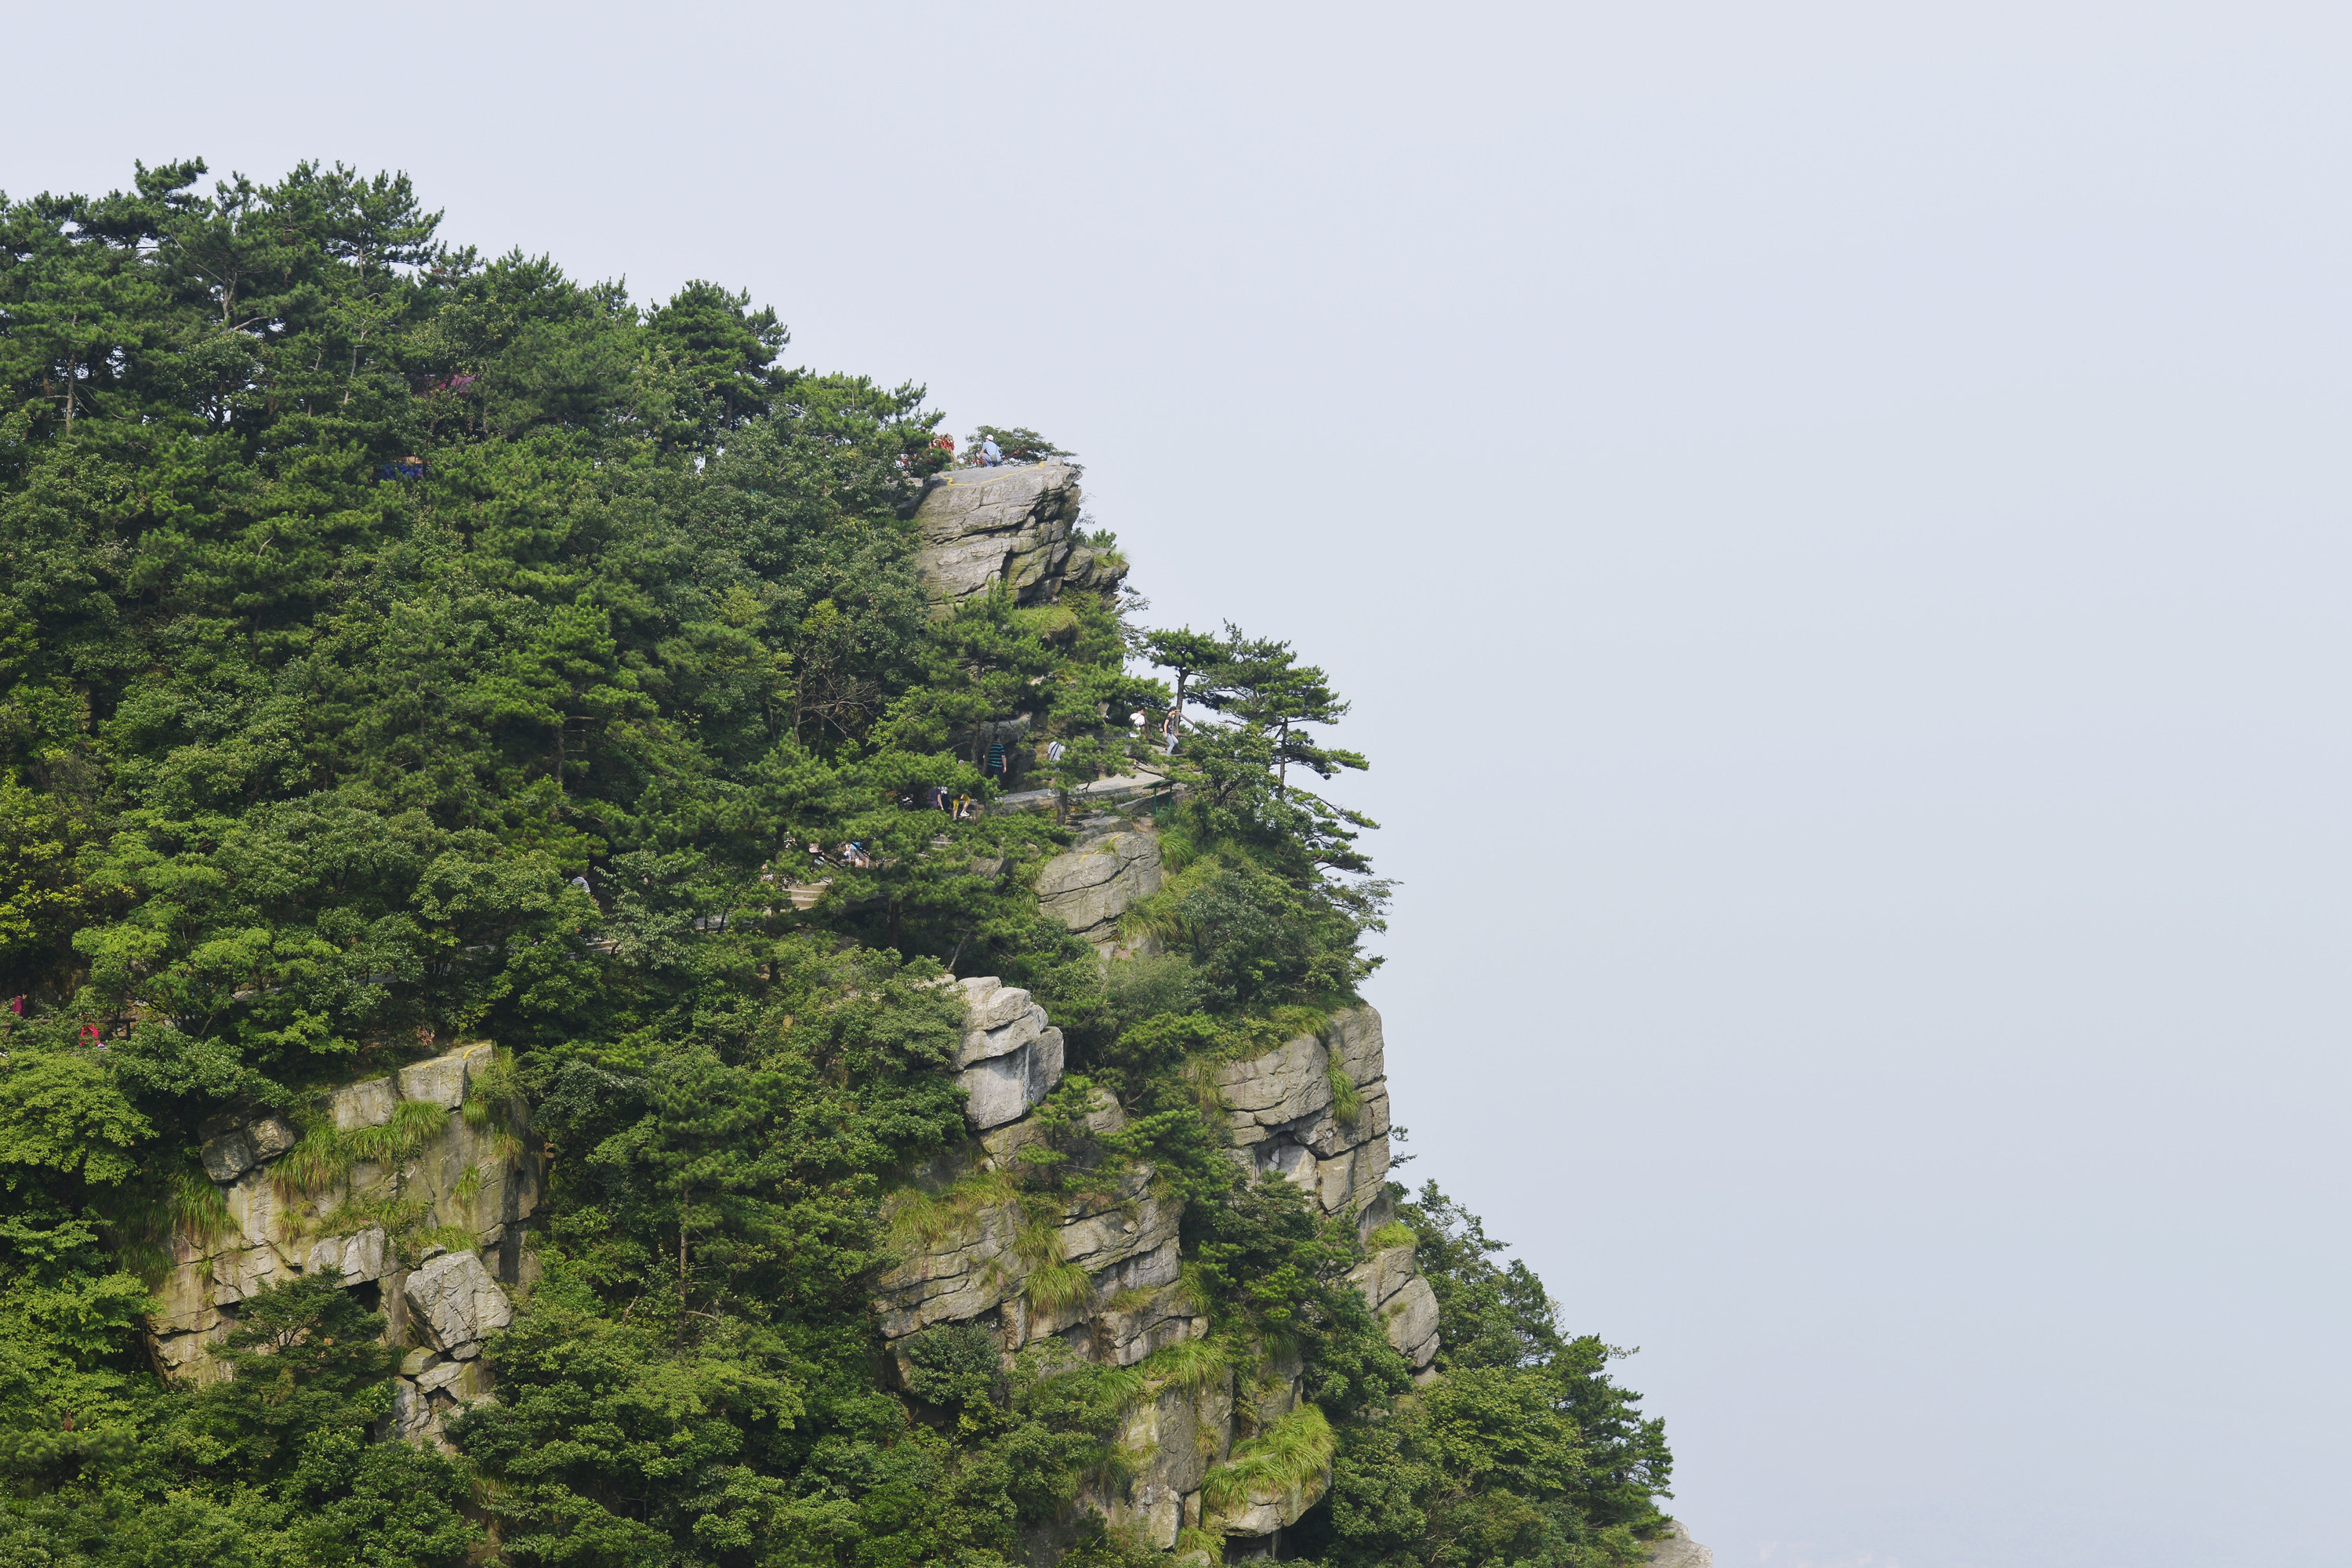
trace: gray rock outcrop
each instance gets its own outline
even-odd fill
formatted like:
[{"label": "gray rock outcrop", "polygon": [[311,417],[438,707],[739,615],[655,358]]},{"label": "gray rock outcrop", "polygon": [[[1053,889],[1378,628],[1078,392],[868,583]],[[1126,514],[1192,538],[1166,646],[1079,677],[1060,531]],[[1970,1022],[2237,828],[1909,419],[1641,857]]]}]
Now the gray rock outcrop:
[{"label": "gray rock outcrop", "polygon": [[1294,1523],[1328,1492],[1332,1477],[1328,1468],[1295,1489],[1254,1493],[1213,1521],[1227,1536],[1265,1537]]},{"label": "gray rock outcrop", "polygon": [[1407,1359],[1418,1374],[1430,1367],[1438,1348],[1438,1306],[1431,1285],[1416,1272],[1413,1244],[1407,1243],[1382,1250],[1348,1275],[1381,1322],[1390,1344]]},{"label": "gray rock outcrop", "polygon": [[1044,1008],[1034,1004],[1027,990],[1003,986],[993,976],[969,978],[959,983],[967,1005],[967,1031],[952,1065],[967,1098],[967,1116],[977,1130],[987,1131],[1019,1120],[1049,1093],[1062,1078],[1065,1043],[1060,1030],[1051,1026]]},{"label": "gray rock outcrop", "polygon": [[247,1171],[289,1150],[298,1139],[293,1127],[278,1116],[263,1116],[243,1127],[234,1128],[203,1142],[198,1158],[209,1177],[216,1184],[229,1183]]},{"label": "gray rock outcrop", "polygon": [[[396,1076],[399,1100],[434,1104],[448,1110],[458,1109],[466,1097],[474,1079],[489,1067],[493,1052],[488,1043],[481,1041],[402,1068]],[[378,1120],[389,1120],[389,1110],[381,1112]]]},{"label": "gray rock outcrop", "polygon": [[[1326,1214],[1353,1213],[1364,1236],[1389,1218],[1386,1184],[1390,1162],[1389,1104],[1380,1018],[1371,1007],[1362,1004],[1336,1014],[1321,1035],[1301,1036],[1262,1056],[1219,1067],[1216,1082],[1227,1103],[1235,1150],[1259,1172],[1277,1171],[1312,1194]],[[1352,1116],[1340,1103],[1343,1081],[1355,1101]]]},{"label": "gray rock outcrop", "polygon": [[1714,1559],[1710,1549],[1693,1541],[1683,1524],[1679,1521],[1671,1522],[1667,1535],[1649,1543],[1647,1562],[1651,1568],[1712,1568]]},{"label": "gray rock outcrop", "polygon": [[[1103,1168],[1100,1189],[1080,1198],[1049,1198],[1005,1181],[1004,1170],[1048,1133],[1033,1110],[1044,1089],[996,1090],[971,1076],[1030,1054],[1055,1079],[1062,1068],[1059,1036],[1026,992],[981,976],[954,983],[965,999],[967,1029],[951,1068],[970,1095],[975,1137],[898,1200],[899,1261],[880,1278],[876,1306],[886,1345],[940,1325],[977,1326],[992,1332],[1004,1355],[1048,1340],[1097,1364],[1145,1367],[1149,1382],[1123,1419],[1120,1461],[1087,1488],[1080,1502],[1164,1551],[1188,1528],[1263,1545],[1326,1494],[1328,1472],[1293,1488],[1234,1498],[1223,1511],[1204,1507],[1209,1474],[1232,1456],[1237,1434],[1261,1433],[1296,1411],[1304,1396],[1303,1364],[1296,1353],[1258,1353],[1247,1367],[1202,1369],[1154,1354],[1207,1335],[1209,1324],[1180,1271],[1181,1202],[1161,1189],[1150,1162]],[[1360,1005],[1336,1015],[1322,1030],[1215,1070],[1238,1162],[1300,1182],[1326,1214],[1352,1215],[1367,1237],[1391,1217],[1384,1047],[1378,1013]],[[1398,1351],[1425,1378],[1438,1349],[1435,1298],[1406,1244],[1381,1248],[1349,1276]],[[1064,896],[1092,929],[1111,918],[1102,890],[1143,858],[1114,847],[1090,868],[1073,864],[1040,888]],[[1082,1125],[1097,1137],[1119,1131],[1126,1117],[1116,1100],[1099,1090]],[[1028,1083],[1027,1069],[1006,1066],[1003,1081]],[[1091,850],[1121,829],[1083,842]]]},{"label": "gray rock outcrop", "polygon": [[931,481],[914,515],[921,539],[917,556],[917,572],[932,603],[945,610],[988,591],[998,581],[1009,584],[1019,604],[1046,603],[1057,595],[1076,552],[1086,551],[1078,564],[1091,586],[1097,577],[1118,575],[1093,552],[1073,542],[1082,499],[1076,470],[1059,462],[1011,467],[950,469]]},{"label": "gray rock outcrop", "polygon": [[1045,1217],[1045,1252],[1086,1273],[1086,1297],[1055,1306],[1033,1301],[1026,1295],[1029,1274],[1018,1245],[1024,1225],[1037,1225],[1015,1200],[985,1205],[954,1217],[938,1235],[910,1244],[902,1261],[883,1275],[879,1283],[880,1328],[887,1341],[896,1341],[936,1324],[982,1321],[1000,1331],[1007,1350],[1088,1323],[1074,1348],[1113,1364],[1129,1364],[1171,1339],[1205,1333],[1207,1324],[1177,1296],[1160,1293],[1178,1281],[1177,1227],[1182,1206],[1152,1192],[1152,1167],[1139,1163],[1109,1194],[1073,1200]]},{"label": "gray rock outcrop", "polygon": [[[388,1428],[405,1436],[435,1436],[443,1413],[488,1393],[487,1373],[477,1365],[483,1340],[512,1316],[508,1289],[530,1274],[521,1241],[542,1191],[541,1164],[500,1109],[470,1121],[463,1109],[494,1056],[488,1043],[471,1043],[384,1075],[332,1088],[315,1105],[282,1114],[250,1110],[207,1124],[201,1155],[219,1202],[215,1226],[177,1225],[167,1239],[170,1267],[155,1291],[145,1340],[158,1371],[177,1380],[212,1383],[228,1373],[214,1351],[236,1325],[239,1305],[271,1284],[333,1268],[344,1287],[374,1291],[394,1344],[420,1343],[404,1368]],[[281,1157],[297,1145],[300,1125],[334,1142],[392,1124],[406,1104],[430,1106],[433,1115],[410,1123],[397,1161],[328,1158],[331,1175],[306,1183],[289,1176]],[[424,1233],[458,1231],[473,1241],[468,1249],[413,1251]]]},{"label": "gray rock outcrop", "polygon": [[1228,1371],[1198,1386],[1163,1383],[1128,1415],[1118,1441],[1131,1468],[1124,1487],[1108,1489],[1096,1500],[1111,1525],[1134,1530],[1159,1551],[1172,1549],[1180,1531],[1202,1526],[1202,1487],[1211,1468],[1231,1457],[1235,1382]]},{"label": "gray rock outcrop", "polygon": [[478,1355],[484,1339],[511,1322],[512,1308],[508,1295],[488,1271],[478,1254],[470,1249],[431,1257],[407,1274],[403,1289],[411,1324],[425,1346],[460,1361]]},{"label": "gray rock outcrop", "polygon": [[1041,912],[1056,919],[1107,956],[1118,947],[1118,922],[1130,907],[1159,891],[1163,878],[1158,836],[1147,826],[1115,817],[1089,819],[1075,846],[1046,862],[1038,874],[1035,889]]}]

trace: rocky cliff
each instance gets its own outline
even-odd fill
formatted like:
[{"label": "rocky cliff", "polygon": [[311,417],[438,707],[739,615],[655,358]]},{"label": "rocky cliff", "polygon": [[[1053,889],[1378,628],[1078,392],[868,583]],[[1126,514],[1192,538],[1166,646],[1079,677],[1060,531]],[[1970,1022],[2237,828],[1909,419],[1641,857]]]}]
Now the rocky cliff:
[{"label": "rocky cliff", "polygon": [[945,609],[987,592],[997,581],[1007,583],[1020,604],[1049,603],[1067,585],[1100,588],[1113,586],[1126,573],[1126,565],[1078,539],[1081,496],[1077,469],[1059,462],[946,471],[930,481],[914,516],[921,537],[917,569],[933,603]]},{"label": "rocky cliff", "polygon": [[174,1378],[209,1383],[227,1373],[213,1351],[236,1326],[239,1303],[268,1283],[333,1269],[344,1288],[362,1292],[385,1314],[393,1343],[406,1348],[391,1425],[404,1436],[434,1435],[445,1412],[488,1393],[488,1377],[478,1359],[485,1341],[512,1318],[508,1288],[530,1278],[524,1236],[541,1193],[541,1162],[525,1143],[514,1107],[492,1092],[493,1047],[478,1043],[322,1091],[300,1105],[250,1109],[207,1122],[201,1157],[209,1186],[183,1204],[166,1241],[170,1261],[148,1321],[147,1344],[159,1370]]},{"label": "rocky cliff", "polygon": [[[898,1261],[878,1279],[874,1305],[882,1339],[903,1378],[909,1339],[942,1326],[983,1331],[1006,1357],[1050,1340],[1082,1360],[1146,1373],[1118,1436],[1124,1456],[1083,1500],[1165,1552],[1189,1529],[1223,1537],[1234,1555],[1261,1554],[1328,1489],[1329,1473],[1256,1487],[1234,1462],[1238,1444],[1321,1415],[1304,1401],[1300,1362],[1263,1349],[1235,1363],[1159,1354],[1208,1338],[1211,1322],[1181,1275],[1181,1206],[1147,1160],[1115,1170],[1076,1195],[1043,1200],[1007,1178],[1025,1149],[1056,1135],[1039,1109],[1065,1074],[1063,1034],[1027,991],[977,975],[950,981],[964,1007],[965,1035],[949,1068],[965,1096],[969,1139],[901,1194],[891,1219]],[[256,1108],[208,1128],[203,1160],[216,1202],[178,1224],[148,1342],[160,1368],[198,1382],[225,1374],[212,1351],[235,1326],[238,1303],[267,1282],[329,1270],[381,1306],[404,1356],[391,1429],[429,1439],[459,1404],[496,1396],[480,1354],[533,1272],[523,1241],[544,1177],[518,1111],[490,1092],[493,1048],[478,1043],[324,1090],[299,1106]],[[1323,1215],[1348,1219],[1369,1243],[1390,1223],[1390,1112],[1381,1019],[1359,1004],[1270,1049],[1209,1068],[1238,1166],[1295,1183]],[[1113,583],[1124,568],[1075,540],[1079,497],[1075,469],[1045,465],[952,473],[934,484],[920,505],[921,573],[935,603],[946,608],[1005,582],[1023,603],[1049,602],[1068,582]],[[1081,820],[1074,845],[1039,868],[1038,907],[1110,960],[1150,950],[1123,922],[1163,881],[1158,837],[1150,820],[1108,809]],[[1378,1247],[1349,1278],[1419,1377],[1428,1379],[1438,1347],[1436,1300],[1408,1241]],[[1081,1129],[1098,1140],[1124,1128],[1127,1113],[1097,1091]]]}]

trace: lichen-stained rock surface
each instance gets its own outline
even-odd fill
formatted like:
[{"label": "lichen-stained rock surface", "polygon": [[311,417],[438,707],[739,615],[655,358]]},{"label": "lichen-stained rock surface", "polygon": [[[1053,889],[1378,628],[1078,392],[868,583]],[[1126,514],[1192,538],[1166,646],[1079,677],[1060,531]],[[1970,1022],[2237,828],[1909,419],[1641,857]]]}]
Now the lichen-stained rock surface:
[{"label": "lichen-stained rock surface", "polygon": [[1134,1530],[1150,1544],[1163,1552],[1173,1547],[1180,1529],[1199,1527],[1202,1521],[1201,1487],[1210,1468],[1231,1455],[1234,1420],[1234,1377],[1226,1371],[1200,1384],[1160,1382],[1128,1415],[1118,1437],[1122,1463],[1087,1498],[1114,1527]]},{"label": "lichen-stained rock surface", "polygon": [[[234,1326],[239,1306],[268,1285],[333,1268],[346,1287],[375,1289],[395,1343],[425,1339],[436,1353],[459,1349],[468,1357],[512,1312],[505,1289],[523,1275],[522,1236],[540,1203],[543,1172],[504,1108],[465,1107],[493,1059],[492,1047],[478,1042],[320,1093],[313,1103],[232,1113],[205,1125],[203,1159],[218,1201],[212,1225],[181,1224],[166,1238],[170,1267],[156,1288],[146,1338],[154,1364],[168,1376],[193,1382],[215,1382],[227,1372],[214,1352]],[[364,1148],[320,1163],[287,1162],[305,1132],[329,1145],[357,1136],[382,1139],[408,1104],[430,1109],[409,1114],[396,1160],[359,1158]],[[413,1250],[423,1234],[463,1231],[474,1246],[428,1260]],[[426,1431],[446,1401],[433,1388],[410,1398]],[[416,1307],[421,1289],[431,1310]]]},{"label": "lichen-stained rock surface", "polygon": [[[1054,598],[1071,563],[1081,498],[1076,470],[1060,462],[949,470],[932,480],[914,515],[920,537],[916,563],[918,574],[933,604],[944,609],[987,592],[998,580],[1009,584],[1020,604],[1043,603]],[[1114,574],[1090,552],[1079,563],[1087,581]]]},{"label": "lichen-stained rock surface", "polygon": [[486,1041],[461,1047],[457,1049],[402,1068],[396,1076],[399,1099],[434,1104],[451,1110],[459,1107],[468,1091],[472,1079],[489,1067],[493,1049]]},{"label": "lichen-stained rock surface", "polygon": [[1078,842],[1072,848],[1045,863],[1034,884],[1041,912],[1062,921],[1069,930],[1108,954],[1118,945],[1118,921],[1130,907],[1159,891],[1163,879],[1158,835],[1147,826],[1108,816],[1083,823]]},{"label": "lichen-stained rock surface", "polygon": [[[1178,1274],[1176,1235],[1182,1206],[1152,1191],[1153,1170],[1145,1163],[1126,1173],[1113,1192],[1059,1204],[1042,1221],[1055,1258],[1087,1271],[1092,1292],[1087,1300],[1051,1310],[1033,1304],[1024,1297],[1028,1273],[1015,1243],[1024,1226],[1039,1224],[1016,1200],[985,1204],[957,1213],[950,1194],[948,1217],[929,1237],[911,1236],[904,1244],[904,1257],[879,1281],[882,1333],[892,1341],[933,1325],[992,1319],[1004,1334],[1007,1349],[1082,1324],[1122,1294],[1174,1283]],[[1102,1336],[1116,1342],[1123,1331],[1129,1343],[1155,1325],[1127,1301]]]}]

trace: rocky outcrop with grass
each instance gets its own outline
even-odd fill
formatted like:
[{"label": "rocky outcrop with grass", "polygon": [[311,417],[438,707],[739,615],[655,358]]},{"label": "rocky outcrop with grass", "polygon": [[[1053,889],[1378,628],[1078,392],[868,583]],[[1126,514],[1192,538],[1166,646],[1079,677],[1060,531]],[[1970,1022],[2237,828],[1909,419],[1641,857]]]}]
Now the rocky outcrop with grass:
[{"label": "rocky outcrop with grass", "polygon": [[[1328,1489],[1334,1438],[1321,1410],[1303,1397],[1301,1363],[1295,1353],[1242,1352],[1209,1337],[1210,1321],[1184,1279],[1178,1239],[1182,1211],[1148,1161],[1106,1164],[1099,1178],[1053,1196],[1025,1188],[1015,1175],[1033,1149],[1062,1161],[1121,1131],[1128,1119],[1117,1101],[1098,1089],[1079,1114],[1043,1102],[1055,1085],[1035,1076],[1040,1060],[1060,1076],[1059,1033],[1026,993],[979,977],[955,983],[965,1000],[967,1035],[953,1067],[966,1089],[972,1139],[891,1201],[892,1242],[899,1261],[882,1277],[877,1303],[881,1331],[905,1379],[909,1339],[931,1329],[980,1329],[1005,1357],[1053,1339],[1087,1362],[1134,1369],[1139,1378],[1118,1440],[1122,1458],[1083,1500],[1160,1550],[1265,1540],[1297,1521]],[[1212,1065],[1202,1083],[1223,1110],[1237,1163],[1297,1183],[1323,1215],[1352,1220],[1370,1256],[1349,1278],[1416,1373],[1425,1377],[1437,1351],[1436,1299],[1415,1269],[1411,1235],[1395,1223],[1388,1183],[1390,1131],[1382,1029],[1377,1011],[1359,1004],[1267,1051]],[[1112,932],[1127,903],[1157,887],[1157,846],[1148,830],[1123,821],[1051,863],[1040,879],[1041,903],[1081,936]]]},{"label": "rocky outcrop with grass", "polygon": [[251,1107],[205,1123],[198,1163],[175,1195],[145,1338],[157,1367],[168,1376],[193,1382],[215,1382],[228,1373],[214,1351],[236,1326],[239,1303],[270,1283],[332,1270],[345,1288],[366,1293],[385,1315],[392,1342],[406,1348],[392,1426],[407,1436],[436,1431],[442,1413],[488,1393],[488,1378],[477,1362],[486,1340],[511,1319],[510,1289],[529,1276],[524,1234],[541,1194],[541,1169],[525,1142],[506,1066],[488,1044],[475,1042],[387,1072],[329,1088],[293,1106]]},{"label": "rocky outcrop with grass", "polygon": [[[891,1207],[892,1242],[901,1260],[879,1280],[880,1328],[890,1344],[935,1325],[980,1324],[996,1333],[1007,1352],[1049,1336],[1061,1336],[1086,1359],[1116,1365],[1132,1364],[1168,1344],[1207,1331],[1180,1286],[1177,1231],[1182,1205],[1158,1192],[1152,1164],[1142,1161],[1071,1198],[1047,1197],[1023,1189],[1012,1175],[1024,1151],[1054,1137],[1042,1117],[1033,1115],[987,1130],[922,1184],[899,1194]],[[1126,1118],[1115,1100],[1098,1091],[1076,1134],[1097,1137],[1119,1131]]]},{"label": "rocky outcrop with grass", "polygon": [[1334,1014],[1324,1031],[1296,1037],[1270,1053],[1218,1066],[1215,1081],[1228,1110],[1234,1148],[1260,1173],[1277,1171],[1313,1194],[1325,1214],[1356,1215],[1360,1234],[1368,1237],[1393,1215],[1386,1189],[1390,1162],[1388,1091],[1385,1080],[1384,1045],[1379,1014],[1366,1004]]}]

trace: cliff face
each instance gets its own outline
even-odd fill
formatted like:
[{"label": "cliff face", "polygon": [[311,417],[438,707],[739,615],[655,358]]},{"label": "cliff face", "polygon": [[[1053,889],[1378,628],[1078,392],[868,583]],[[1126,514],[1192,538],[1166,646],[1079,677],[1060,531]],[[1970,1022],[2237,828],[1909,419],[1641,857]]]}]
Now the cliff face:
[{"label": "cliff face", "polygon": [[508,1289],[529,1277],[524,1234],[540,1200],[542,1173],[507,1106],[489,1102],[483,1090],[494,1053],[488,1044],[471,1044],[389,1073],[338,1086],[304,1106],[250,1110],[208,1122],[201,1155],[216,1205],[198,1195],[167,1237],[171,1267],[157,1289],[146,1342],[159,1371],[176,1379],[209,1383],[227,1374],[214,1350],[236,1326],[239,1303],[267,1284],[335,1268],[344,1288],[364,1292],[386,1317],[391,1342],[406,1348],[391,1426],[403,1436],[436,1434],[443,1413],[488,1392],[488,1377],[478,1360],[485,1340],[512,1318]]},{"label": "cliff face", "polygon": [[[1058,920],[1108,957],[1124,951],[1118,930],[1120,918],[1137,903],[1159,891],[1163,878],[1158,837],[1147,824],[1104,813],[1081,821],[1077,844],[1043,867],[1035,885],[1041,912]],[[1149,940],[1128,945],[1139,951],[1149,947]]]}]

